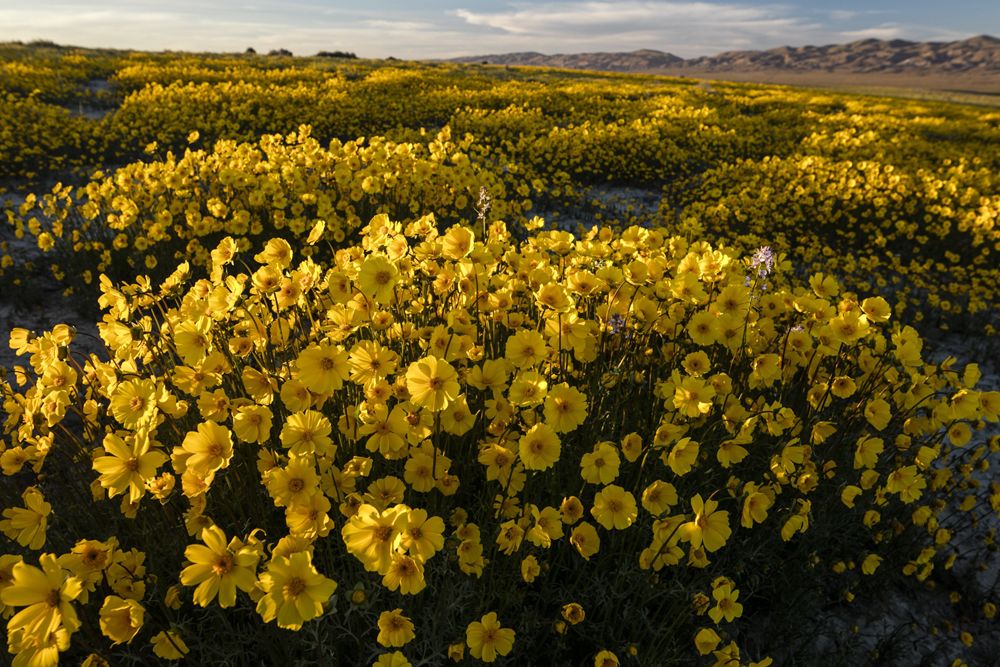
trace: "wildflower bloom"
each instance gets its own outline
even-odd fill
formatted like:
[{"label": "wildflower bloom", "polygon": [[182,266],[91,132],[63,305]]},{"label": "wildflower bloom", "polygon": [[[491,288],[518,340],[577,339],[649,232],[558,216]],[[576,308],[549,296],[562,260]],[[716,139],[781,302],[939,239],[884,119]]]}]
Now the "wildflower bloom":
[{"label": "wildflower bloom", "polygon": [[868,554],[863,561],[861,567],[863,574],[868,575],[872,575],[877,569],[883,560],[884,559],[876,554]]},{"label": "wildflower bloom", "polygon": [[140,424],[148,422],[156,415],[158,390],[156,382],[150,380],[132,379],[121,383],[116,387],[111,397],[110,406],[112,415],[126,428],[134,428]]},{"label": "wildflower bloom", "polygon": [[641,499],[643,508],[655,516],[661,515],[670,507],[677,504],[678,498],[676,489],[672,484],[659,480],[655,480],[649,484],[643,492]]},{"label": "wildflower bloom", "polygon": [[595,655],[594,662],[594,667],[619,667],[620,663],[616,655],[612,652],[608,650],[601,650]]},{"label": "wildflower bloom", "polygon": [[523,371],[516,376],[512,382],[508,395],[511,404],[520,407],[528,407],[541,404],[546,397],[548,389],[547,382],[543,375],[535,371]]},{"label": "wildflower bloom", "polygon": [[385,405],[378,405],[364,418],[365,422],[358,427],[358,435],[363,436],[369,436],[365,443],[366,449],[371,452],[377,451],[387,459],[399,459],[406,455],[407,444],[406,437],[411,430],[404,411],[398,404],[391,409]]},{"label": "wildflower bloom", "polygon": [[592,452],[583,454],[580,464],[582,479],[591,484],[610,484],[619,474],[620,458],[613,444],[609,442],[597,443]]},{"label": "wildflower bloom", "polygon": [[307,410],[303,412],[296,412],[288,417],[280,433],[280,439],[283,446],[289,449],[291,454],[298,455],[317,453],[323,454],[330,453],[332,425],[327,417],[315,410]]},{"label": "wildflower bloom", "polygon": [[641,454],[643,449],[642,438],[638,433],[633,432],[628,434],[622,438],[621,445],[621,450],[627,461],[633,463],[638,459]]},{"label": "wildflower bloom", "polygon": [[292,456],[284,467],[277,466],[269,470],[265,476],[266,487],[276,506],[281,507],[287,507],[296,504],[305,504],[318,489],[319,477],[316,472],[314,458],[310,455],[305,456]]},{"label": "wildflower bloom", "polygon": [[391,611],[385,611],[380,614],[377,623],[379,631],[377,638],[378,643],[387,647],[401,647],[415,638],[414,626],[411,620],[402,613],[402,609],[397,608]]},{"label": "wildflower bloom", "polygon": [[64,626],[70,633],[76,631],[80,624],[75,610],[70,603],[78,598],[84,589],[82,583],[78,578],[65,575],[54,554],[42,554],[39,558],[40,569],[23,562],[15,563],[12,569],[12,582],[0,592],[0,601],[9,607],[25,607],[9,619],[7,627],[8,637],[20,632],[43,638],[60,626]]},{"label": "wildflower bloom", "polygon": [[724,618],[727,622],[731,622],[742,615],[743,606],[736,601],[739,596],[739,590],[733,589],[731,583],[725,583],[714,588],[712,594],[717,604],[708,612],[711,619],[717,624]]},{"label": "wildflower bloom", "polygon": [[859,469],[864,468],[871,469],[875,468],[879,456],[884,450],[884,441],[880,438],[862,436],[856,443],[854,462],[854,468]]},{"label": "wildflower bloom", "polygon": [[425,562],[444,547],[444,523],[441,517],[429,516],[427,511],[423,509],[412,509],[408,513],[406,526],[401,535],[401,545],[418,561]]},{"label": "wildflower bloom", "polygon": [[702,628],[696,635],[694,641],[697,650],[700,655],[706,655],[714,651],[721,641],[721,637],[712,628]]},{"label": "wildflower bloom", "polygon": [[529,368],[535,366],[547,357],[549,350],[542,335],[535,331],[521,329],[507,340],[505,358],[519,369]]},{"label": "wildflower bloom", "polygon": [[399,361],[398,355],[390,349],[384,347],[377,342],[365,340],[360,342],[352,348],[348,361],[351,381],[366,386],[393,373]]},{"label": "wildflower bloom", "polygon": [[294,363],[298,373],[298,378],[310,391],[320,394],[329,394],[342,388],[344,380],[348,379],[348,355],[341,347],[324,343],[311,345],[301,352]]},{"label": "wildflower bloom", "polygon": [[773,251],[770,246],[760,246],[753,254],[750,259],[750,268],[756,273],[756,277],[761,280],[765,279],[773,271],[775,264],[775,259]]},{"label": "wildflower bloom", "polygon": [[585,521],[575,527],[571,533],[569,540],[571,544],[575,547],[582,557],[587,560],[599,551],[600,545],[600,538],[595,528],[589,523]]},{"label": "wildflower bloom", "polygon": [[693,377],[701,377],[710,370],[710,360],[707,354],[702,349],[685,356],[682,366],[687,374]]},{"label": "wildflower bloom", "polygon": [[633,495],[618,485],[612,484],[605,487],[595,495],[594,505],[591,510],[591,514],[606,530],[617,529],[624,529],[630,526],[635,520],[637,516],[637,505]]},{"label": "wildflower bloom", "polygon": [[447,259],[458,260],[464,258],[472,251],[475,240],[472,230],[467,227],[457,225],[451,226],[442,238],[442,253]]},{"label": "wildflower bloom", "polygon": [[699,493],[691,499],[692,508],[695,513],[694,520],[683,524],[679,531],[681,538],[691,543],[691,548],[696,549],[704,544],[707,551],[716,551],[722,547],[731,534],[727,511],[717,511],[718,502],[711,499],[703,500]]},{"label": "wildflower bloom", "polygon": [[864,299],[861,304],[861,308],[869,320],[878,323],[884,323],[891,317],[891,309],[887,301],[881,297],[871,297]]},{"label": "wildflower bloom", "polygon": [[696,462],[700,450],[699,443],[685,436],[676,442],[669,453],[666,458],[666,462],[673,472],[679,476],[683,476],[692,470]]},{"label": "wildflower bloom", "polygon": [[291,534],[308,538],[323,537],[329,534],[334,525],[328,514],[332,507],[330,500],[322,493],[317,490],[306,498],[302,503],[293,503],[285,509],[285,521]]},{"label": "wildflower bloom", "polygon": [[188,432],[182,443],[181,448],[190,455],[187,459],[187,468],[204,477],[220,469],[228,467],[233,451],[233,446],[230,430],[214,422],[208,421],[200,424],[195,431]]},{"label": "wildflower bloom", "polygon": [[391,653],[385,653],[379,656],[373,664],[372,662],[372,667],[412,667],[412,663],[399,651],[395,651]]},{"label": "wildflower bloom", "polygon": [[891,412],[890,405],[884,400],[879,397],[868,402],[865,407],[864,414],[870,424],[880,431],[885,429],[891,418]]},{"label": "wildflower bloom", "polygon": [[276,619],[279,627],[294,630],[300,629],[303,623],[321,615],[325,604],[336,590],[337,583],[319,573],[313,566],[311,552],[299,551],[286,556],[273,555],[267,566],[267,570],[260,575],[259,585],[265,594],[257,603],[257,611],[266,623]]},{"label": "wildflower bloom", "polygon": [[489,612],[480,619],[469,624],[466,631],[466,642],[473,657],[487,663],[494,662],[498,656],[506,656],[511,652],[515,639],[515,630],[502,627],[495,612]]},{"label": "wildflower bloom", "polygon": [[166,660],[180,660],[190,651],[177,630],[171,629],[160,632],[152,638],[153,650],[155,655]]},{"label": "wildflower bloom", "polygon": [[185,550],[185,558],[192,563],[181,571],[180,580],[184,586],[197,586],[193,597],[196,604],[205,608],[218,596],[220,607],[225,608],[235,605],[237,588],[248,593],[253,590],[256,579],[256,567],[261,554],[251,546],[245,545],[235,537],[227,543],[225,533],[215,525],[202,529],[201,538],[205,545],[190,544]]},{"label": "wildflower bloom", "polygon": [[100,610],[100,626],[104,635],[111,639],[115,645],[125,642],[129,643],[143,626],[145,609],[135,600],[126,599],[113,595],[106,597]]},{"label": "wildflower bloom", "polygon": [[25,504],[25,508],[15,507],[3,509],[3,519],[0,523],[0,530],[9,538],[15,540],[21,545],[33,550],[39,550],[45,543],[48,520],[52,510],[51,505],[45,501],[43,494],[37,487],[29,487],[22,493],[22,498]]},{"label": "wildflower bloom", "polygon": [[466,646],[464,642],[459,642],[448,645],[448,657],[454,662],[461,662],[464,658]]},{"label": "wildflower bloom", "polygon": [[410,394],[411,400],[416,406],[435,412],[445,409],[458,395],[460,390],[455,370],[447,361],[432,356],[410,363],[405,376],[407,389]]},{"label": "wildflower bloom", "polygon": [[686,329],[692,341],[700,346],[705,347],[716,342],[719,332],[719,327],[716,316],[712,313],[704,310],[696,312],[691,318]]},{"label": "wildflower bloom", "polygon": [[376,571],[384,575],[391,563],[393,553],[402,540],[402,535],[407,526],[408,520],[407,507],[399,506],[381,511],[371,504],[362,504],[342,529],[342,534],[347,550],[360,560],[367,571]]},{"label": "wildflower bloom", "polygon": [[534,525],[527,533],[527,538],[531,543],[544,548],[549,548],[554,540],[561,538],[564,534],[562,520],[558,509],[551,507],[546,507],[540,510],[532,504],[530,508],[531,515],[534,520]]},{"label": "wildflower bloom", "polygon": [[919,499],[923,491],[927,486],[927,481],[915,465],[909,465],[897,469],[890,473],[886,481],[886,490],[890,493],[898,493],[903,503],[910,503]]},{"label": "wildflower bloom", "polygon": [[741,525],[745,528],[751,528],[754,523],[763,523],[767,516],[767,511],[773,505],[773,500],[766,494],[760,491],[753,491],[745,498],[741,515]]},{"label": "wildflower bloom", "polygon": [[237,409],[233,418],[233,430],[240,441],[249,443],[264,444],[269,439],[272,426],[272,412],[267,406],[257,405],[248,405]]},{"label": "wildflower bloom", "polygon": [[260,263],[269,265],[273,264],[280,268],[285,268],[291,263],[293,254],[291,246],[286,240],[278,238],[272,238],[266,242],[264,249],[254,256],[254,260]]},{"label": "wildflower bloom", "polygon": [[529,555],[522,559],[520,568],[522,579],[527,583],[531,584],[541,572],[540,566],[534,555]]},{"label": "wildflower bloom", "polygon": [[561,608],[561,615],[566,621],[572,625],[576,625],[584,620],[586,616],[585,611],[581,605],[575,602],[573,603],[568,603]]},{"label": "wildflower bloom", "polygon": [[700,378],[692,377],[685,377],[676,389],[673,398],[673,406],[682,414],[688,417],[695,418],[710,411],[715,391],[713,387]]},{"label": "wildflower bloom", "polygon": [[857,486],[849,485],[844,488],[841,494],[841,500],[843,504],[849,508],[853,508],[857,497],[862,494],[863,490]]},{"label": "wildflower bloom", "polygon": [[392,299],[394,288],[399,278],[399,271],[395,265],[383,256],[374,255],[368,257],[362,264],[358,276],[358,287],[363,294],[381,304],[389,304]]},{"label": "wildflower bloom", "polygon": [[382,580],[384,586],[392,591],[399,590],[401,594],[410,595],[418,593],[426,587],[423,563],[404,553],[398,552],[393,555],[389,566]]},{"label": "wildflower bloom", "polygon": [[533,470],[544,470],[553,466],[560,456],[561,446],[559,438],[551,427],[544,423],[537,423],[522,436],[519,441],[519,456],[526,469]]},{"label": "wildflower bloom", "polygon": [[178,354],[186,365],[191,366],[199,364],[211,350],[212,342],[209,333],[211,329],[211,321],[207,318],[203,317],[196,320],[183,322],[174,329],[174,343]]},{"label": "wildflower bloom", "polygon": [[127,492],[129,502],[135,503],[144,495],[146,483],[156,476],[157,468],[168,460],[167,455],[159,450],[151,448],[149,436],[137,432],[131,439],[131,445],[127,445],[120,437],[110,433],[105,436],[103,446],[107,455],[96,458],[92,464],[93,469],[101,474],[99,479],[102,487],[109,490],[109,498]]}]

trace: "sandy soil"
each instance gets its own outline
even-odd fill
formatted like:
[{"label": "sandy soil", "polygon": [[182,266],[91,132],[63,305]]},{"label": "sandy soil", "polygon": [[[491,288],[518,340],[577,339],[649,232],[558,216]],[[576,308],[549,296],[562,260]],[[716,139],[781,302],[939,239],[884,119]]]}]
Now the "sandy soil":
[{"label": "sandy soil", "polygon": [[[69,324],[77,328],[78,334],[73,346],[74,350],[85,355],[103,350],[93,318],[82,316],[77,307],[79,301],[63,296],[63,288],[50,274],[43,270],[46,264],[45,258],[31,239],[16,239],[11,228],[4,222],[0,227],[0,241],[7,241],[16,261],[33,260],[38,268],[34,274],[24,280],[31,293],[25,293],[24,288],[16,290],[4,282],[0,282],[0,367],[10,370],[15,365],[28,366],[27,358],[17,358],[8,345],[10,331],[17,326],[39,333],[49,330],[58,324]],[[24,199],[15,195],[6,195],[0,199],[0,210],[5,200],[17,205]]]}]

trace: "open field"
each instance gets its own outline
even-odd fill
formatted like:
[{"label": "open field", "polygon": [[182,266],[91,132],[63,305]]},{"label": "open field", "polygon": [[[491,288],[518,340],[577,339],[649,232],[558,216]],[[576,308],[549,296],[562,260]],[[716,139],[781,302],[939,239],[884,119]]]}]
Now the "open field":
[{"label": "open field", "polygon": [[693,69],[673,70],[648,71],[647,73],[667,76],[689,77],[701,80],[715,80],[764,84],[788,85],[807,88],[831,89],[841,92],[868,95],[930,100],[996,107],[1000,105],[1000,76],[956,73],[945,74],[873,73],[800,72],[783,72],[767,71],[743,72]]},{"label": "open field", "polygon": [[435,665],[439,664],[656,665],[988,664],[997,651],[999,466],[1000,114],[980,94],[920,93],[921,99],[879,96],[879,82],[842,82],[868,94],[673,77],[403,61],[103,51],[0,45],[0,338],[11,348],[0,354],[0,610],[14,664],[249,664]]}]

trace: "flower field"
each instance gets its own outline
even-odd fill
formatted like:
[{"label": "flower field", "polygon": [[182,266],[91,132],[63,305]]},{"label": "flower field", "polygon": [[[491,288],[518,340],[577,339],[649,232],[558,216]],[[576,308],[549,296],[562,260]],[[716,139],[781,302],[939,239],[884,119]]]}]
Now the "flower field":
[{"label": "flower field", "polygon": [[[1,334],[17,358],[0,372],[1,611],[12,664],[326,664],[394,666],[485,663],[559,665],[986,664],[995,655],[998,582],[1000,399],[994,367],[998,328],[1000,113],[990,108],[660,77],[392,61],[74,51],[0,45],[0,301],[26,300],[55,283],[96,326],[97,342],[71,321],[33,332],[13,321]],[[884,599],[922,595],[928,605],[884,631],[868,632]],[[982,342],[958,360],[935,353],[944,333]]]}]

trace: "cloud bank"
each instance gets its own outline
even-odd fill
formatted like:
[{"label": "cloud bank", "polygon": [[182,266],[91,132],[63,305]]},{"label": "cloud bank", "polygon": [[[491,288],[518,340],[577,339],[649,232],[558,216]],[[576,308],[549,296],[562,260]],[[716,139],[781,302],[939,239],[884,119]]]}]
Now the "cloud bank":
[{"label": "cloud bank", "polygon": [[689,58],[734,49],[763,49],[782,45],[827,44],[871,37],[950,40],[969,36],[974,33],[948,27],[914,24],[890,9],[807,10],[786,4],[742,4],[737,1],[631,0],[616,1],[578,0],[511,3],[469,0],[450,6],[445,2],[403,4],[389,0],[374,0],[348,8],[310,0],[291,1],[265,0],[249,3],[237,0],[154,2],[150,0],[64,0],[37,7],[0,8],[0,40],[49,39],[63,44],[151,50],[242,51],[249,46],[261,51],[284,47],[302,56],[322,50],[350,50],[363,57],[437,58],[528,50],[545,52],[614,51],[655,48]]}]

